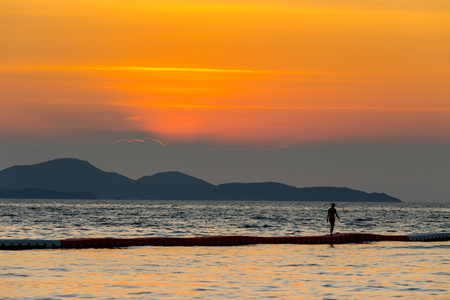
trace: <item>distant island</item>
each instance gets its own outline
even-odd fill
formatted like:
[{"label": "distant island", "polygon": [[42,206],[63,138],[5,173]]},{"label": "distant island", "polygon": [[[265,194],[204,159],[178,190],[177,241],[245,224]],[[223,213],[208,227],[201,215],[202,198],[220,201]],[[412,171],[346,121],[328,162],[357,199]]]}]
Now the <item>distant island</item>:
[{"label": "distant island", "polygon": [[215,185],[183,173],[174,171],[159,173],[134,180],[120,174],[102,171],[85,161],[71,158],[62,158],[33,165],[15,166],[0,171],[0,198],[68,199],[137,199],[160,200],[263,200],[290,201],[363,202],[403,202],[398,199],[383,193],[368,193],[343,187],[312,187],[300,188],[276,182],[248,183],[230,183]]},{"label": "distant island", "polygon": [[99,199],[95,194],[87,192],[64,192],[39,188],[23,188],[25,189],[0,190],[0,198],[5,199],[5,198],[20,199]]}]

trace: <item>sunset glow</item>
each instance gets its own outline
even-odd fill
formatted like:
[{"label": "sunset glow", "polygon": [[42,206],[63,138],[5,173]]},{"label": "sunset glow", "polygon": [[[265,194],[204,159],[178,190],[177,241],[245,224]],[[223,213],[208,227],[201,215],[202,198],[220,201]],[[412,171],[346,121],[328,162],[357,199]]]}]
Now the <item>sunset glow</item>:
[{"label": "sunset glow", "polygon": [[314,142],[339,141],[402,141],[450,143],[450,3],[445,0],[415,1],[411,0],[367,1],[259,1],[255,0],[233,1],[80,0],[10,1],[3,2],[0,14],[2,47],[0,59],[0,134],[33,135],[59,135],[92,129],[111,132],[141,131],[156,138],[145,138],[161,143],[187,143],[200,140],[224,144],[237,144],[282,146]]}]

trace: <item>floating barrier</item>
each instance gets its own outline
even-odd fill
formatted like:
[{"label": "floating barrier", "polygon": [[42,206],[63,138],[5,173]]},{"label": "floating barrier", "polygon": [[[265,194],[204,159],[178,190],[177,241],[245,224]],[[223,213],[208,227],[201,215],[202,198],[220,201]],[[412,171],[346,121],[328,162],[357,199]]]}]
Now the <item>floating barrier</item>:
[{"label": "floating barrier", "polygon": [[417,234],[409,235],[408,238],[409,241],[446,241],[450,240],[450,233],[424,233],[420,234]]},{"label": "floating barrier", "polygon": [[20,240],[16,239],[12,239],[10,240],[0,240],[0,249],[3,250],[13,250],[32,249],[36,249],[57,248],[61,248],[61,241],[57,240],[38,240],[24,239]]},{"label": "floating barrier", "polygon": [[224,236],[190,237],[183,238],[171,237],[126,238],[90,238],[76,239],[54,240],[0,240],[0,250],[42,249],[56,248],[61,249],[102,248],[114,248],[144,246],[234,246],[256,244],[338,244],[368,242],[381,241],[450,241],[450,233],[437,233],[405,235],[385,235],[358,233],[342,233],[340,234],[318,236],[266,237],[244,236]]}]

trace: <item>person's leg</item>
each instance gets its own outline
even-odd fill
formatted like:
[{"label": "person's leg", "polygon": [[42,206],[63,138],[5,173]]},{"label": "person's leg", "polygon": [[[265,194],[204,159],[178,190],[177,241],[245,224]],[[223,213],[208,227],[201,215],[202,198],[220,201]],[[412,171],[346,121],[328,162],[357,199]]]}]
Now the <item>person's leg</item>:
[{"label": "person's leg", "polygon": [[335,224],[334,220],[330,220],[330,225],[331,223],[330,228],[330,235],[334,234],[333,233],[334,227],[334,222]]}]

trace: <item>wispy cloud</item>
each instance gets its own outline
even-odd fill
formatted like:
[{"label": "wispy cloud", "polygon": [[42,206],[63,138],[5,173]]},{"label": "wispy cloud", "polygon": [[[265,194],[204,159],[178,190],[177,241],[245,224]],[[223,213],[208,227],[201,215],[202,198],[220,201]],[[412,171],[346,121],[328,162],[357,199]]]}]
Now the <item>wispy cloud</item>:
[{"label": "wispy cloud", "polygon": [[204,68],[189,68],[167,67],[153,67],[131,66],[112,66],[98,67],[94,66],[90,67],[91,66],[81,67],[81,68],[86,69],[96,70],[115,71],[152,71],[159,72],[163,71],[176,72],[193,72],[216,73],[271,73],[271,71],[252,70],[232,69],[226,69]]},{"label": "wispy cloud", "polygon": [[[182,104],[166,102],[167,103],[137,102],[127,101],[129,102],[110,102],[109,105],[136,107],[161,108],[174,109],[209,109],[216,110],[214,109],[225,110],[290,110],[307,111],[307,110],[316,111],[391,111],[430,112],[450,112],[450,107],[431,107],[407,106],[403,107],[397,106],[366,106],[368,107],[360,106],[297,106],[275,105],[263,105],[265,106],[257,105],[226,105],[204,104]],[[138,118],[140,117],[134,117],[133,119]],[[133,118],[126,118],[131,120]]]},{"label": "wispy cloud", "polygon": [[260,70],[230,69],[206,68],[191,68],[169,67],[136,66],[70,66],[54,65],[56,66],[42,65],[32,65],[28,66],[6,66],[0,67],[0,69],[5,70],[46,70],[44,69],[53,70],[81,70],[104,71],[139,71],[162,72],[191,72],[214,73],[275,73],[278,71]]},{"label": "wispy cloud", "polygon": [[139,116],[133,116],[131,117],[127,117],[126,120],[138,120],[142,118]]},{"label": "wispy cloud", "polygon": [[146,141],[146,140],[150,140],[158,142],[160,145],[165,146],[167,146],[160,141],[160,140],[148,137],[146,137],[142,139],[124,139],[118,140],[113,142],[113,145],[123,142],[131,143],[134,142],[140,142],[142,143]]},{"label": "wispy cloud", "polygon": [[242,69],[232,69],[210,68],[198,68],[194,67],[190,68],[184,67],[167,67],[145,66],[95,66],[91,65],[77,66],[53,65],[29,65],[25,66],[1,66],[0,70],[52,70],[97,71],[122,71],[135,72],[139,71],[156,72],[186,72],[209,73],[234,73],[263,74],[297,75],[357,75],[361,73],[348,73],[321,71],[298,71],[276,70],[264,70]]}]

